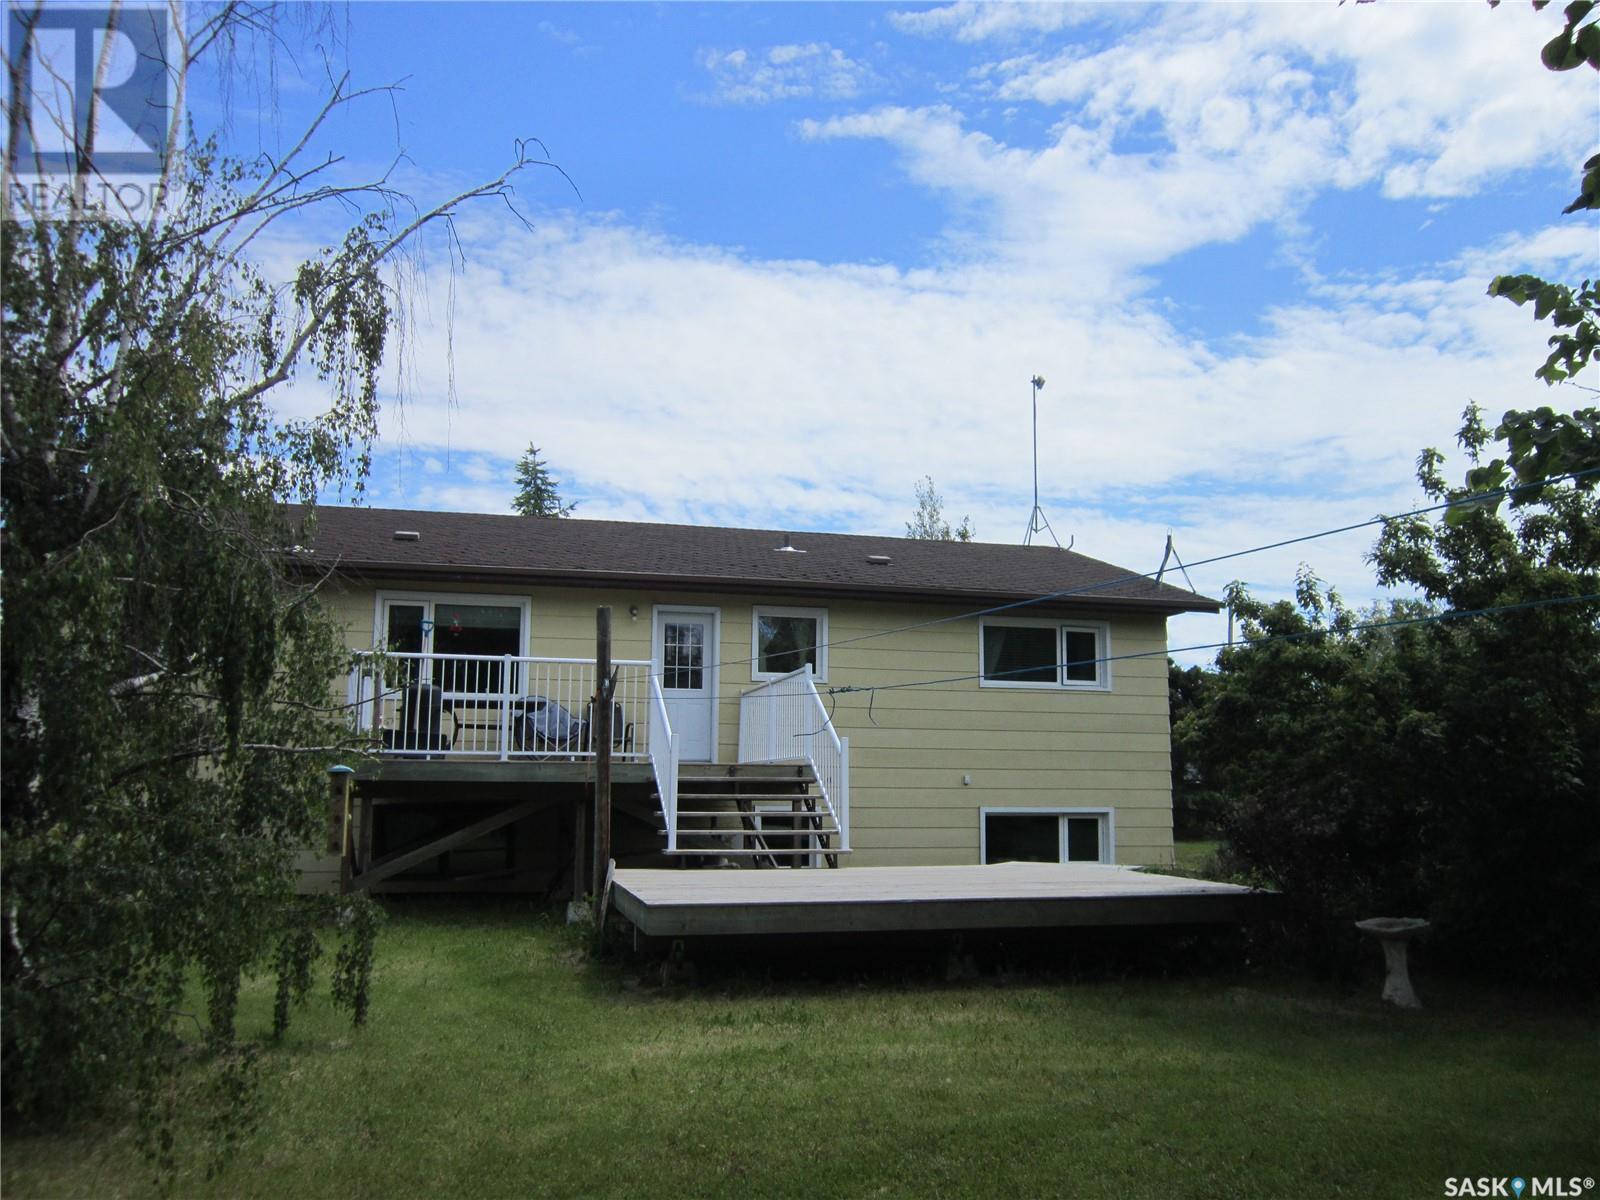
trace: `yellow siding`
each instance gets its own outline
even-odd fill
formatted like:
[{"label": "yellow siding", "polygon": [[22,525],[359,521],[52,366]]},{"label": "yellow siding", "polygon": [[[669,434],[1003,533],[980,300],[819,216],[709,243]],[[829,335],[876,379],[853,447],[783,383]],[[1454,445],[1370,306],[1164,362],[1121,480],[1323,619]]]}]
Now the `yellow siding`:
[{"label": "yellow siding", "polygon": [[[1165,624],[1161,617],[1085,612],[1071,618],[1109,621],[1112,686],[1107,692],[983,688],[972,677],[895,691],[843,694],[833,699],[835,727],[850,740],[853,865],[971,863],[979,861],[981,807],[1113,808],[1117,861],[1167,864],[1172,861],[1170,770]],[[372,645],[376,591],[500,595],[532,599],[532,655],[592,658],[596,605],[612,606],[615,658],[650,659],[653,606],[710,606],[720,610],[718,761],[737,758],[739,695],[751,687],[752,606],[759,604],[827,609],[829,622],[828,687],[917,683],[975,675],[979,667],[978,620],[965,618],[869,640],[849,641],[884,629],[955,616],[961,607],[852,600],[831,602],[792,596],[749,597],[608,589],[418,584],[336,590],[326,598],[355,648]]]}]

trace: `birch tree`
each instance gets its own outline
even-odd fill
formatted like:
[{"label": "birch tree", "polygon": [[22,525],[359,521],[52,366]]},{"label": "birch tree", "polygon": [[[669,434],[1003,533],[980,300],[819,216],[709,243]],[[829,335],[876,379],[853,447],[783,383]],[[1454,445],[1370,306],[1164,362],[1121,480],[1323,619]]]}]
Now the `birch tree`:
[{"label": "birch tree", "polygon": [[[310,150],[335,113],[372,95],[341,79],[286,154],[236,162],[213,140],[184,137],[181,102],[199,63],[248,30],[270,29],[271,10],[234,4],[208,9],[171,7],[165,67],[172,90],[165,158],[140,211],[117,210],[108,157],[96,146],[95,108],[111,66],[102,54],[89,104],[41,114],[28,85],[40,75],[26,48],[47,7],[18,13],[6,121],[0,278],[4,307],[0,432],[4,631],[0,710],[3,739],[3,970],[5,1106],[12,1117],[41,1119],[111,1103],[129,1086],[143,1090],[151,1153],[171,1167],[176,1062],[197,1046],[230,1111],[244,1111],[251,1049],[233,1029],[240,978],[261,968],[278,972],[277,1028],[309,987],[315,921],[333,920],[347,936],[334,968],[334,996],[363,1021],[376,910],[347,903],[311,907],[293,898],[293,853],[325,838],[327,766],[361,753],[336,700],[348,653],[316,600],[324,565],[305,552],[314,515],[290,519],[287,500],[312,505],[331,490],[359,495],[377,428],[380,371],[403,301],[395,273],[425,228],[443,228],[468,201],[510,201],[513,177],[544,158],[520,146],[505,173],[432,207],[417,208],[384,175],[352,183],[339,158]],[[282,228],[312,214],[342,215],[348,232],[284,279],[270,278],[256,254]],[[68,143],[68,166],[38,188],[41,120]],[[325,400],[315,411],[289,416],[273,403],[291,379]],[[186,979],[202,982],[205,1011],[184,1011]],[[106,32],[144,10],[108,7]]]}]

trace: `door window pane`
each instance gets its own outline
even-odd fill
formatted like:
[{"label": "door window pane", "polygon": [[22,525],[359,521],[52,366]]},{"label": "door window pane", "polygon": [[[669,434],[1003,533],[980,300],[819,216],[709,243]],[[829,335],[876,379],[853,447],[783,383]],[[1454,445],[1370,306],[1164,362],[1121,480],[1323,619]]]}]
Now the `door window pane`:
[{"label": "door window pane", "polygon": [[425,611],[423,606],[393,604],[388,607],[386,638],[386,648],[392,652],[403,653],[420,653],[423,649],[423,623]]},{"label": "door window pane", "polygon": [[[521,653],[521,608],[517,606],[492,606],[434,601],[433,649],[437,654],[515,656]],[[466,662],[436,659],[434,663],[434,681],[447,692],[469,694],[502,691],[502,662]]]},{"label": "door window pane", "polygon": [[664,689],[689,690],[700,691],[704,686],[704,643],[705,627],[702,623],[665,621],[663,627],[662,664]]},{"label": "door window pane", "polygon": [[1057,660],[1058,643],[1056,626],[1030,626],[986,625],[982,627],[984,679],[1005,682],[1057,683],[1059,678]]},{"label": "door window pane", "polygon": [[[426,611],[423,605],[392,604],[387,607],[385,645],[391,653],[421,654],[425,647],[424,623]],[[416,659],[400,659],[393,663],[389,677],[390,683],[403,687],[409,685],[416,676],[419,665]]]}]

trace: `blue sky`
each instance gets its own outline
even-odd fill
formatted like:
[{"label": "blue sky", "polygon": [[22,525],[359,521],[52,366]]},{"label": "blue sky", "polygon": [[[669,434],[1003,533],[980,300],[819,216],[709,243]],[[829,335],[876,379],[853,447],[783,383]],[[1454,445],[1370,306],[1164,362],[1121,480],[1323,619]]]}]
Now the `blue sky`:
[{"label": "blue sky", "polygon": [[[578,189],[548,170],[519,176],[516,201],[531,230],[490,202],[459,215],[460,262],[434,237],[415,287],[407,356],[397,361],[368,499],[378,505],[506,511],[518,452],[536,441],[583,516],[899,533],[912,510],[914,482],[931,473],[953,519],[969,513],[982,540],[1020,541],[1030,505],[1029,377],[1042,373],[1040,491],[1053,527],[1087,554],[1151,570],[1170,529],[1184,558],[1196,559],[1413,506],[1416,452],[1448,444],[1469,399],[1489,409],[1582,403],[1586,394],[1533,381],[1545,333],[1525,314],[1483,295],[1491,274],[1528,269],[1567,279],[1595,275],[1600,251],[1593,218],[1560,217],[1600,123],[1593,72],[1546,73],[1537,53],[1560,19],[1519,6],[1384,3],[1356,5],[892,4],[350,4],[331,61],[358,85],[404,84],[331,122],[324,139],[354,176],[405,154],[398,178],[424,203],[503,170],[517,137],[540,137]],[[227,103],[199,88],[190,105],[201,124],[227,113],[234,146],[284,145],[320,95],[315,31],[290,30],[298,55],[272,85],[236,83]],[[1356,600],[1373,597],[1364,533],[1198,571],[1195,585],[1215,595],[1238,574],[1266,593],[1286,593],[1302,559]],[[1173,642],[1208,640],[1217,623],[1185,618]],[[309,242],[283,239],[267,260],[285,267]],[[317,388],[303,381],[285,405],[314,404]]]}]

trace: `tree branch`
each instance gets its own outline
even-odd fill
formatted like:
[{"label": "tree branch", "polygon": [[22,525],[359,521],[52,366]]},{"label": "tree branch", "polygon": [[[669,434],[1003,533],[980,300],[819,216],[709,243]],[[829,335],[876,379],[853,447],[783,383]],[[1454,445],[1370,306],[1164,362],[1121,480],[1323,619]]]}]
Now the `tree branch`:
[{"label": "tree branch", "polygon": [[419,216],[376,249],[371,258],[349,273],[323,298],[282,353],[277,364],[261,379],[232,396],[233,404],[243,404],[288,380],[300,355],[324,325],[332,307],[354,287],[363,273],[374,268],[425,225],[451,214],[457,206],[471,199],[504,194],[514,174],[535,162],[519,155],[518,161],[495,179],[486,184],[467,190]]}]

